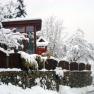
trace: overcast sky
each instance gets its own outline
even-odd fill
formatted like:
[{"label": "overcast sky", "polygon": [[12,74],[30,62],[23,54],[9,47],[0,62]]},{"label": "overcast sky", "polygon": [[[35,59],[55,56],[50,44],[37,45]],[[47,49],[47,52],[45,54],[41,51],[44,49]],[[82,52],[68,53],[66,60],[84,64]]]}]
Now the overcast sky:
[{"label": "overcast sky", "polygon": [[[55,16],[63,20],[64,27],[70,28],[69,31],[69,32],[74,31],[79,28],[83,30],[85,32],[86,36],[86,37],[89,41],[94,42],[94,0],[24,0],[24,4],[26,5],[26,10],[29,18],[42,18],[40,19],[44,20],[44,18],[48,18],[50,16]],[[5,3],[7,1],[12,1],[10,0],[0,0],[1,3]]]},{"label": "overcast sky", "polygon": [[28,13],[29,17],[34,18],[39,18],[43,19],[48,17],[51,16],[56,16],[63,19],[64,26],[66,26],[67,27],[72,29],[70,30],[76,30],[74,29],[80,28],[85,32],[86,36],[86,39],[87,37],[89,41],[93,41],[94,43],[94,36],[93,38],[94,34],[94,0],[24,0],[26,5],[26,9]]}]

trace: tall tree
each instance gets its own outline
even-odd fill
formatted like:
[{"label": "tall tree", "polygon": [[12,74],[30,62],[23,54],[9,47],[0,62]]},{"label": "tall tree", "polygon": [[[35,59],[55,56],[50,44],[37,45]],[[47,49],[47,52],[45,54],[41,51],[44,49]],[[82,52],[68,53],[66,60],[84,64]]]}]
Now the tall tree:
[{"label": "tall tree", "polygon": [[68,41],[65,41],[67,51],[66,49],[66,56],[65,56],[67,60],[69,60],[71,62],[87,62],[87,64],[90,60],[94,60],[94,53],[93,48],[92,50],[93,45],[84,39],[84,32],[82,30],[78,29],[69,39],[66,40]]},{"label": "tall tree", "polygon": [[25,17],[26,15],[25,7],[23,1],[24,0],[17,0],[18,4],[17,9],[16,7],[17,13],[15,17]]},{"label": "tall tree", "polygon": [[42,28],[43,26],[42,33],[44,37],[46,37],[49,42],[48,48],[49,52],[50,52],[54,55],[52,56],[56,56],[57,57],[59,53],[58,52],[60,51],[58,51],[61,39],[61,37],[63,26],[63,22],[59,20],[55,17],[51,16],[52,17],[47,18],[43,24]]},{"label": "tall tree", "polygon": [[6,4],[5,5],[3,11],[4,9],[3,14],[3,19],[8,19],[15,18],[16,13],[15,9],[17,6],[17,4],[15,2],[11,1]]}]

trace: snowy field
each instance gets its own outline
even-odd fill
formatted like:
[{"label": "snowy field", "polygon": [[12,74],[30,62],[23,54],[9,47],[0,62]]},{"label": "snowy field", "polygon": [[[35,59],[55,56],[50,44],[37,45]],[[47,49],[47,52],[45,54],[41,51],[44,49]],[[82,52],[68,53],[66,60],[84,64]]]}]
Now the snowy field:
[{"label": "snowy field", "polygon": [[92,92],[94,89],[94,87],[92,86],[85,87],[81,88],[71,88],[67,86],[60,86],[60,88],[59,92],[49,90],[45,90],[39,86],[35,86],[31,88],[22,89],[21,87],[15,86],[10,84],[10,83],[7,85],[1,83],[0,88],[0,94],[94,94],[94,92]]}]

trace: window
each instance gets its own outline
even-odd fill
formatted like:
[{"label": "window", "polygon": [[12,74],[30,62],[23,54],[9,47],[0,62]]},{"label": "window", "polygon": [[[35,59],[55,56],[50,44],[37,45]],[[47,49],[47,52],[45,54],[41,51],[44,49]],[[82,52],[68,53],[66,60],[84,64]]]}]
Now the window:
[{"label": "window", "polygon": [[25,32],[25,27],[16,27],[16,31],[18,32],[22,32],[20,33]]},{"label": "window", "polygon": [[34,31],[34,27],[32,26],[26,26],[26,32],[28,33],[29,32],[33,32]]}]

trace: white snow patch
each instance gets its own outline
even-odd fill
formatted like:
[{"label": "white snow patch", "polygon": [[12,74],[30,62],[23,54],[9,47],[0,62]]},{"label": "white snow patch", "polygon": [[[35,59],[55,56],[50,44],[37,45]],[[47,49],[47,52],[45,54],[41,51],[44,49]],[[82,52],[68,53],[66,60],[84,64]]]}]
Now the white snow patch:
[{"label": "white snow patch", "polygon": [[49,70],[46,69],[44,68],[39,71],[44,71],[44,72]]},{"label": "white snow patch", "polygon": [[[89,94],[87,93],[93,90],[94,90],[94,86],[90,86],[79,88],[72,88],[68,86],[64,86],[60,85],[59,88],[59,94]],[[92,92],[92,94],[93,94],[93,93]]]},{"label": "white snow patch", "polygon": [[40,85],[40,78],[36,78],[35,81],[35,82],[39,87]]},{"label": "white snow patch", "polygon": [[[88,94],[88,93],[89,92],[90,92],[94,91],[94,86],[90,85],[92,86],[90,86],[79,88],[72,88],[68,86],[64,86],[60,85],[59,88],[59,92],[49,90],[45,89],[44,89],[41,87],[37,85],[38,86],[34,86],[31,88],[21,89],[23,88],[10,84],[10,83],[7,85],[0,83],[0,94]],[[93,93],[89,93],[90,94],[94,94]]]},{"label": "white snow patch", "polygon": [[0,94],[59,94],[55,91],[48,90],[44,90],[42,87],[38,86],[35,86],[31,88],[22,89],[21,87],[15,86],[10,84],[8,85],[3,84],[1,85],[0,86]]},{"label": "white snow patch", "polygon": [[60,77],[64,77],[64,72],[61,68],[57,68],[55,69],[56,75],[58,75]]},{"label": "white snow patch", "polygon": [[22,34],[18,32],[15,32],[15,34],[12,30],[8,29],[2,28],[0,30],[0,42],[1,44],[5,44],[8,48],[14,47],[14,48],[18,49],[19,46],[23,46],[21,44],[22,40],[28,40],[26,41],[30,40],[27,38]]},{"label": "white snow patch", "polygon": [[0,68],[0,72],[7,71],[21,71],[21,69],[15,68]]}]

